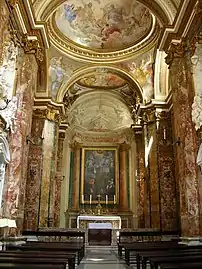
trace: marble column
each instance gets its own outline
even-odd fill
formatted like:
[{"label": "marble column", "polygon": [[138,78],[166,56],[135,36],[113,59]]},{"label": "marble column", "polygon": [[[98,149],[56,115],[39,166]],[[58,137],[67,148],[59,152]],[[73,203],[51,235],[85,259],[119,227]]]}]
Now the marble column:
[{"label": "marble column", "polygon": [[171,44],[170,49],[166,58],[166,62],[169,66],[170,72],[170,82],[172,90],[173,116],[174,136],[174,140],[175,172],[177,181],[179,185],[180,201],[180,207],[181,229],[183,236],[192,236],[200,234],[199,202],[199,196],[197,176],[196,158],[197,154],[196,149],[196,132],[192,121],[191,112],[191,106],[193,102],[193,93],[194,91],[192,83],[190,80],[190,50],[184,42],[177,44]]},{"label": "marble column", "polygon": [[27,139],[27,143],[29,144],[28,167],[27,176],[26,193],[25,197],[26,203],[25,203],[24,226],[24,230],[36,230],[38,226],[39,218],[40,189],[43,165],[43,146],[42,148],[43,140],[43,132],[46,115],[45,116],[45,111],[35,110],[33,115],[32,124],[31,135]]},{"label": "marble column", "polygon": [[46,227],[46,226],[50,227],[53,225],[54,213],[54,187],[56,167],[57,146],[58,140],[58,136],[59,126],[58,122],[60,118],[59,113],[57,110],[48,109],[46,118],[44,126],[44,130],[43,135],[44,135],[43,146],[43,167],[41,183],[40,203],[39,218],[39,227]]},{"label": "marble column", "polygon": [[160,109],[159,111],[156,111],[157,129],[157,141],[158,163],[158,169],[159,189],[159,193],[160,205],[159,203],[160,211],[160,221],[161,221],[160,225],[162,230],[178,230],[178,219],[177,204],[179,203],[176,182],[174,173],[173,152],[172,129],[171,116],[171,112]]},{"label": "marble column", "polygon": [[158,154],[157,147],[158,141],[157,130],[155,114],[155,110],[153,110],[149,112],[150,118],[148,124],[148,142],[147,149],[149,170],[150,190],[150,204],[151,224],[150,222],[151,228],[160,228],[160,204],[159,195],[160,191],[159,186],[158,163]]},{"label": "marble column", "polygon": [[144,157],[145,153],[144,140],[143,134],[141,130],[135,130],[135,138],[137,150],[136,155],[136,169],[135,178],[137,186],[138,192],[137,190],[138,196],[138,227],[140,228],[144,228],[145,226],[145,217],[144,213],[145,193],[144,194],[145,189],[144,187],[145,181],[144,183],[145,177],[145,172]]},{"label": "marble column", "polygon": [[74,152],[74,169],[73,173],[74,173],[73,177],[72,188],[72,209],[78,209],[79,207],[79,198],[80,180],[80,168],[81,156],[81,152],[82,144],[79,143],[75,141],[71,146]]},{"label": "marble column", "polygon": [[63,147],[65,136],[65,131],[63,132],[59,132],[58,144],[57,157],[57,163],[55,180],[55,184],[54,193],[55,197],[54,206],[54,227],[59,227],[60,211],[61,190],[61,184],[62,182],[65,178],[62,173],[63,173]]},{"label": "marble column", "polygon": [[122,210],[127,210],[128,208],[128,198],[127,191],[128,193],[127,174],[127,164],[126,160],[129,148],[130,148],[129,145],[124,142],[125,143],[120,144],[120,192],[119,190],[120,198],[119,196],[120,208]]},{"label": "marble column", "polygon": [[143,205],[144,207],[144,224],[145,228],[147,228],[151,227],[151,203],[150,184],[149,162],[148,147],[149,142],[148,137],[148,132],[147,121],[145,120],[143,121],[144,147],[144,163],[145,171],[144,183],[142,187],[144,196],[142,198],[144,201]]}]

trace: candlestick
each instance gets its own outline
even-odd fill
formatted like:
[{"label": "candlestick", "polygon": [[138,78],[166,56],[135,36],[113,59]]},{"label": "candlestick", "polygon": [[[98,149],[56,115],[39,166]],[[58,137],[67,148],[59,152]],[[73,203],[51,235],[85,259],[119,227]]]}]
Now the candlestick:
[{"label": "candlestick", "polygon": [[90,195],[90,201],[89,201],[91,205],[92,199],[92,195]]},{"label": "candlestick", "polygon": [[116,196],[114,194],[114,205],[116,202]]},{"label": "candlestick", "polygon": [[108,195],[106,195],[106,204],[108,204]]},{"label": "candlestick", "polygon": [[82,204],[84,204],[84,195],[82,195]]}]

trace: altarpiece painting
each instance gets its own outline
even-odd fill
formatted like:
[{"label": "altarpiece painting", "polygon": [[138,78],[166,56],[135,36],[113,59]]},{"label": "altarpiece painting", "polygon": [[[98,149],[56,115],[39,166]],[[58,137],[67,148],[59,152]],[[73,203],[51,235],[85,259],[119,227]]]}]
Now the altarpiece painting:
[{"label": "altarpiece painting", "polygon": [[81,181],[81,194],[85,203],[90,203],[90,196],[92,200],[91,202],[95,204],[98,199],[98,194],[100,197],[101,203],[106,203],[106,197],[108,203],[114,203],[118,196],[118,155],[117,148],[82,148],[82,158]]}]

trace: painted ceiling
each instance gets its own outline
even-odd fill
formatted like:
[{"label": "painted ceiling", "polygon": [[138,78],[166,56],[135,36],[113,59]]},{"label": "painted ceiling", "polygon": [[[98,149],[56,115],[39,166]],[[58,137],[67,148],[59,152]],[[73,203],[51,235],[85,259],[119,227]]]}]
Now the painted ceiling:
[{"label": "painted ceiling", "polygon": [[119,130],[124,130],[130,127],[133,122],[131,118],[130,112],[126,104],[124,104],[123,100],[120,100],[115,94],[104,91],[97,92],[85,94],[85,96],[78,98],[75,102],[68,114],[68,122],[72,130],[82,130],[88,132],[93,132],[95,133],[100,132],[104,133],[113,132]]},{"label": "painted ceiling", "polygon": [[58,28],[68,39],[81,46],[92,49],[106,49],[110,51],[126,48],[137,43],[145,36],[149,33],[152,26],[152,16],[149,10],[143,5],[134,0],[93,0],[89,1],[77,0],[68,0],[58,8],[55,14],[55,21]]},{"label": "painted ceiling", "polygon": [[85,76],[78,81],[77,83],[85,87],[90,87],[95,88],[93,87],[102,88],[114,88],[121,87],[126,84],[126,81],[120,77],[110,72],[106,69],[102,68],[103,69],[98,69],[92,74]]},{"label": "painted ceiling", "polygon": [[137,103],[149,104],[155,96],[154,91],[154,78],[156,47],[161,36],[161,28],[173,24],[180,0],[155,0],[151,1],[143,0],[46,0],[33,0],[36,19],[47,22],[47,29],[50,41],[50,46],[48,56],[48,72],[47,95],[52,97],[53,101],[63,102],[67,110],[67,120],[71,127],[81,131],[101,133],[112,132],[120,129],[129,128],[132,123],[133,111]]}]

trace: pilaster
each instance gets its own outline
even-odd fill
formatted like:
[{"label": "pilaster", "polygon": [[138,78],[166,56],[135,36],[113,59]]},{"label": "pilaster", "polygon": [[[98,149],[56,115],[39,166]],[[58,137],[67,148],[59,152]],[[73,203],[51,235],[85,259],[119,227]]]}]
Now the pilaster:
[{"label": "pilaster", "polygon": [[72,198],[72,209],[78,209],[79,207],[79,193],[80,171],[81,153],[82,144],[79,143],[75,141],[75,142],[72,143],[71,147],[74,153],[74,166],[73,175]]},{"label": "pilaster", "polygon": [[125,210],[127,210],[128,206],[128,198],[127,194],[128,190],[127,177],[127,164],[126,160],[128,151],[130,148],[130,146],[124,142],[125,143],[120,144],[120,199],[120,209]]},{"label": "pilaster", "polygon": [[200,235],[199,206],[199,197],[197,176],[196,157],[196,134],[192,120],[191,113],[191,105],[193,101],[193,86],[190,80],[190,48],[184,40],[179,44],[171,44],[166,61],[169,66],[170,72],[170,81],[172,89],[173,115],[174,136],[180,143],[174,143],[174,148],[175,172],[177,181],[179,185],[180,203],[180,209],[181,227],[182,235],[185,236]]}]

